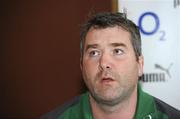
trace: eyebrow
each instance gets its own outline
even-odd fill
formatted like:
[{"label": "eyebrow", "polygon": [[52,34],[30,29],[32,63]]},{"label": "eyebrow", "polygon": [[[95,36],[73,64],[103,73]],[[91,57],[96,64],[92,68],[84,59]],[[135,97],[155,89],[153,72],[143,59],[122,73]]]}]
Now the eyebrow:
[{"label": "eyebrow", "polygon": [[124,47],[128,47],[123,43],[111,43],[110,46],[115,47],[120,47],[118,46]]},{"label": "eyebrow", "polygon": [[[114,47],[126,47],[124,48],[128,47],[123,43],[110,43],[109,46]],[[97,44],[88,44],[85,49],[85,51],[86,51],[91,48],[96,48],[100,46]]]},{"label": "eyebrow", "polygon": [[98,44],[88,44],[85,49],[85,51],[86,51],[91,48],[97,48],[98,46]]}]

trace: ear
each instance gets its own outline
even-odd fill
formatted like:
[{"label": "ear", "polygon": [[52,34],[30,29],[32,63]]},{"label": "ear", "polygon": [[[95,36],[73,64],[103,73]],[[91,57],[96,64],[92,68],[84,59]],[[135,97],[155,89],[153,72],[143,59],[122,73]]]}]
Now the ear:
[{"label": "ear", "polygon": [[143,75],[144,61],[144,57],[142,55],[138,57],[138,71],[139,77]]}]

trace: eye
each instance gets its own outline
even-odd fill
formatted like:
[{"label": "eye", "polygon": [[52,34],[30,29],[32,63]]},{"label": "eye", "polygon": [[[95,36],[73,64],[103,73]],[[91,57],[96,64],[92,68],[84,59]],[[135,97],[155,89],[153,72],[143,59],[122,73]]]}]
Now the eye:
[{"label": "eye", "polygon": [[99,51],[93,50],[94,51],[90,51],[89,54],[91,57],[94,57],[99,55],[100,54]]},{"label": "eye", "polygon": [[123,50],[121,49],[114,49],[113,54],[118,55],[119,55],[123,54]]}]

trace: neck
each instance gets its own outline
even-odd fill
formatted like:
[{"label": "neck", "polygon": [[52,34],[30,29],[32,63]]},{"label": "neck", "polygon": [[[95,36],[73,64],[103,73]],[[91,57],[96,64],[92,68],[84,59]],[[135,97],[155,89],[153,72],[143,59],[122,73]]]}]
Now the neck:
[{"label": "neck", "polygon": [[90,96],[90,101],[92,109],[92,114],[93,112],[94,119],[133,119],[133,117],[135,113],[136,109],[137,97],[137,85],[134,91],[133,91],[131,96],[129,96],[129,98],[125,100],[114,106],[110,106],[98,104],[93,98],[93,97]]}]

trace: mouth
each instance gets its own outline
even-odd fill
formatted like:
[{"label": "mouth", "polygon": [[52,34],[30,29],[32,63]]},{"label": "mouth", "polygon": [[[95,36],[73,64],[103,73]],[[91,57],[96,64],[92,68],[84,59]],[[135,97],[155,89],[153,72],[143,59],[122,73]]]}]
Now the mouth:
[{"label": "mouth", "polygon": [[116,81],[112,78],[102,78],[101,81],[103,83],[110,83]]}]

